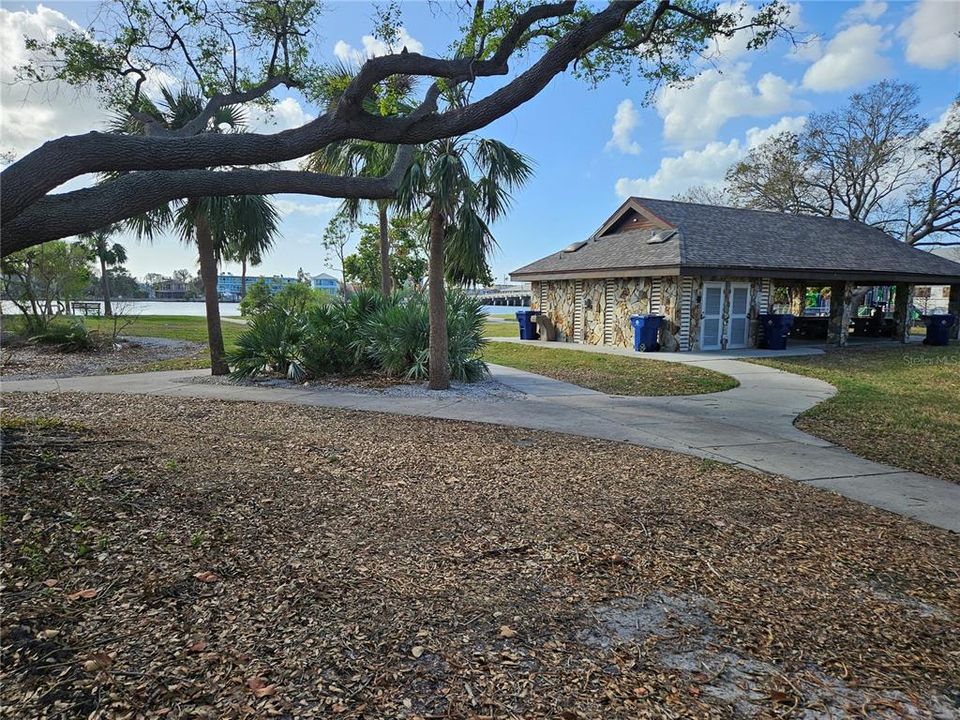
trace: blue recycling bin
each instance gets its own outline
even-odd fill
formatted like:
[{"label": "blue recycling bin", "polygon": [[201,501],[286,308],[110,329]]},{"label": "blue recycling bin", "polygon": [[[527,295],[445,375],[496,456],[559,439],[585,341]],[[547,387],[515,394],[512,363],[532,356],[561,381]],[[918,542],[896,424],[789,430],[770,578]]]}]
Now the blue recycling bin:
[{"label": "blue recycling bin", "polygon": [[634,331],[634,350],[640,352],[654,352],[659,351],[660,347],[658,340],[659,330],[665,316],[659,315],[634,315],[630,318]]},{"label": "blue recycling bin", "polygon": [[794,316],[790,314],[760,314],[759,318],[762,332],[760,347],[773,350],[784,350],[787,346],[787,338],[794,322]]},{"label": "blue recycling bin", "polygon": [[936,346],[945,346],[949,344],[950,334],[950,330],[957,320],[956,316],[949,314],[935,314],[924,316],[924,321],[926,325],[926,336],[923,342],[927,345]]},{"label": "blue recycling bin", "polygon": [[523,310],[515,312],[519,325],[520,340],[535,340],[539,338],[536,325],[533,318],[539,311],[531,310]]}]

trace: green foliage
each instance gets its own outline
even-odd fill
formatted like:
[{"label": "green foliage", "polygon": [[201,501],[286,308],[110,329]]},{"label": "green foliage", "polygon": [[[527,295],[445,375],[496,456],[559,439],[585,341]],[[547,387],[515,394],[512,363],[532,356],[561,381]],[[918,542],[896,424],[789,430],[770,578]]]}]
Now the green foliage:
[{"label": "green foliage", "polygon": [[270,303],[272,295],[269,285],[262,278],[247,286],[246,294],[238,305],[242,316],[247,316],[255,315],[262,312],[267,309]]},{"label": "green foliage", "polygon": [[300,383],[307,376],[302,354],[305,329],[303,318],[279,306],[271,305],[267,310],[255,316],[251,321],[248,330],[240,335],[236,342],[236,348],[227,354],[227,361],[233,367],[232,376],[241,380],[262,375],[282,375]]},{"label": "green foliage", "polygon": [[287,284],[274,294],[270,304],[284,309],[297,315],[302,315],[316,307],[330,302],[331,298],[329,294],[323,291],[316,289],[305,283],[297,282],[292,282]]},{"label": "green foliage", "polygon": [[273,307],[280,307],[290,312],[301,315],[314,308],[330,302],[330,295],[323,291],[314,289],[304,283],[298,282],[285,284],[277,293],[272,293],[269,284],[262,278],[248,286],[247,293],[238,306],[242,316],[255,316],[267,311]]},{"label": "green foliage", "polygon": [[41,333],[53,317],[68,312],[70,300],[81,297],[92,277],[89,265],[91,258],[88,248],[81,243],[69,243],[62,241],[53,241],[12,254],[1,260],[3,296],[16,305],[25,318],[27,332],[31,334]]},{"label": "green foliage", "polygon": [[30,341],[34,343],[54,346],[62,352],[80,352],[97,350],[103,346],[103,336],[97,331],[92,331],[79,319],[71,319],[66,321],[51,322],[39,333],[31,337]]},{"label": "green foliage", "polygon": [[[424,379],[428,373],[429,319],[427,296],[420,292],[399,292],[385,298],[375,290],[362,290],[349,298],[295,312],[274,303],[255,317],[247,331],[237,340],[236,349],[228,357],[235,378],[242,379],[266,375],[280,375],[298,381],[313,377],[381,372],[389,376],[410,379]],[[479,357],[484,344],[483,327],[485,316],[479,301],[455,291],[448,294],[448,328],[451,372],[454,379],[466,382],[476,381],[486,375],[486,366]]]},{"label": "green foliage", "polygon": [[[390,268],[395,287],[402,287],[409,281],[416,287],[421,286],[427,271],[425,218],[421,212],[409,216],[397,216],[390,218],[388,235],[390,240]],[[344,258],[344,273],[346,281],[355,282],[369,288],[378,288],[380,283],[379,224],[363,223],[359,225],[361,236],[354,253]]]},{"label": "green foliage", "polygon": [[[427,378],[429,371],[429,310],[427,298],[424,293],[413,293],[402,297],[399,302],[383,308],[372,316],[363,329],[363,341],[374,360],[387,375],[421,380]],[[485,343],[483,332],[485,316],[480,302],[456,290],[447,293],[448,360],[452,379],[463,382],[476,382],[487,374],[486,364],[479,357]]]},{"label": "green foliage", "polygon": [[444,232],[443,245],[446,279],[456,283],[486,283],[492,280],[487,258],[497,245],[489,225],[505,215],[511,203],[511,192],[521,186],[533,175],[531,161],[521,153],[498,141],[473,137],[456,137],[436,141],[420,148],[405,176],[398,191],[398,204],[404,214],[420,212],[429,206],[429,212],[441,218]]}]

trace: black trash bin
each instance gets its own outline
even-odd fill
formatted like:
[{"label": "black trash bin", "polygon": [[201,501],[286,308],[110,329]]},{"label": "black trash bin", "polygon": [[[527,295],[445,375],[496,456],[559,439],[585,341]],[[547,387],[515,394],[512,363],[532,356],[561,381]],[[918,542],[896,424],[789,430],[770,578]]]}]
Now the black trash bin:
[{"label": "black trash bin", "polygon": [[945,346],[949,344],[950,334],[950,330],[957,320],[956,316],[949,314],[935,314],[923,316],[926,326],[926,336],[923,342],[927,345],[936,346]]},{"label": "black trash bin", "polygon": [[664,317],[661,315],[634,315],[630,317],[634,332],[634,351],[653,352],[659,351],[660,347],[658,340],[659,330]]},{"label": "black trash bin", "polygon": [[536,325],[533,318],[538,312],[534,310],[522,310],[516,312],[516,316],[519,326],[520,339],[525,340],[535,340],[539,338]]},{"label": "black trash bin", "polygon": [[794,323],[794,316],[790,314],[760,314],[759,318],[762,331],[762,336],[759,344],[761,348],[776,350],[784,350],[787,346],[787,337]]}]

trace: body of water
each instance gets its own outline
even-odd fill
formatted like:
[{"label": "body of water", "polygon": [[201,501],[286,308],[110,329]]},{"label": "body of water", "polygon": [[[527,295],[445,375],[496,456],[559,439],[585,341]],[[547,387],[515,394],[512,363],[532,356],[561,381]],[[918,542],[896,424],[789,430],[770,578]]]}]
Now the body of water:
[{"label": "body of water", "polygon": [[[123,305],[127,314],[151,316],[165,315],[176,316],[205,316],[205,303],[197,301],[129,301],[115,300],[113,304],[118,308]],[[525,307],[483,305],[485,312],[492,314],[514,315],[518,310],[529,309]],[[221,317],[240,317],[239,303],[219,303]],[[10,314],[15,314],[19,312],[15,305],[8,301],[3,301],[2,305],[3,313]]]}]

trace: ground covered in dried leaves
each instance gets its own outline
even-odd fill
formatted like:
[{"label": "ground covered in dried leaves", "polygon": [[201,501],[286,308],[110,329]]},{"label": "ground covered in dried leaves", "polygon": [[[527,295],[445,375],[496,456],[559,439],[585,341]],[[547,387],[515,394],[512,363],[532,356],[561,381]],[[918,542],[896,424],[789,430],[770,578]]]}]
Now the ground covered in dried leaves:
[{"label": "ground covered in dried leaves", "polygon": [[96,375],[123,372],[141,372],[157,369],[168,369],[163,364],[172,361],[189,360],[192,367],[204,349],[204,344],[191,341],[145,337],[126,339],[116,345],[97,350],[73,352],[63,352],[52,346],[25,344],[4,344],[0,350],[0,375],[6,380],[67,377],[83,375]]},{"label": "ground covered in dried leaves", "polygon": [[6,394],[3,424],[2,712],[5,717],[525,717],[529,718],[860,717],[956,717],[960,700],[960,543],[954,535],[797,484],[683,456],[612,443],[483,425],[289,406],[147,397]]}]

